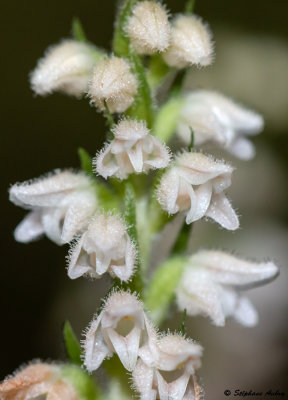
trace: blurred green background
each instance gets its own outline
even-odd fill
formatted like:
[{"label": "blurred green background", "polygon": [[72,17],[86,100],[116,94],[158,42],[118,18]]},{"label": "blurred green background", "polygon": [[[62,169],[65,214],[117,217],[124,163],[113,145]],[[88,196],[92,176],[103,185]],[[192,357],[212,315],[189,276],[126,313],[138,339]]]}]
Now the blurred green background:
[{"label": "blurred green background", "polygon": [[[79,335],[97,308],[99,296],[104,296],[103,286],[84,279],[69,281],[64,267],[68,247],[58,247],[46,239],[27,245],[15,243],[12,230],[26,213],[8,202],[7,190],[10,184],[38,176],[55,168],[78,167],[77,147],[82,146],[92,154],[101,147],[106,129],[102,116],[84,100],[79,100],[56,94],[45,98],[35,97],[29,87],[28,75],[47,47],[70,35],[71,19],[77,15],[84,25],[88,38],[99,46],[110,49],[116,1],[102,1],[31,0],[26,2],[3,2],[1,11],[2,69],[1,91],[2,95],[1,120],[2,135],[1,152],[2,189],[1,193],[2,221],[1,228],[2,259],[0,297],[2,311],[1,332],[0,380],[23,363],[35,358],[48,359],[65,358],[61,334],[62,324],[68,318]],[[226,329],[211,327],[208,322],[198,318],[192,321],[192,337],[201,341],[206,348],[204,361],[203,380],[208,399],[223,399],[223,390],[241,388],[246,390],[285,389],[288,399],[287,371],[288,340],[287,335],[287,315],[288,305],[287,290],[288,230],[287,188],[288,158],[288,38],[287,25],[288,1],[250,0],[196,0],[195,12],[211,25],[216,45],[216,57],[214,65],[204,70],[192,69],[186,87],[205,87],[219,90],[263,113],[266,120],[266,129],[255,141],[257,148],[256,160],[245,164],[232,160],[238,169],[230,196],[242,215],[242,230],[235,234],[224,232],[204,222],[197,222],[195,248],[206,245],[239,251],[258,258],[274,257],[282,267],[281,279],[260,295],[255,297],[255,303],[260,312],[260,323],[256,330],[247,330],[231,322]],[[171,12],[182,12],[184,1],[169,0],[167,5]]]}]

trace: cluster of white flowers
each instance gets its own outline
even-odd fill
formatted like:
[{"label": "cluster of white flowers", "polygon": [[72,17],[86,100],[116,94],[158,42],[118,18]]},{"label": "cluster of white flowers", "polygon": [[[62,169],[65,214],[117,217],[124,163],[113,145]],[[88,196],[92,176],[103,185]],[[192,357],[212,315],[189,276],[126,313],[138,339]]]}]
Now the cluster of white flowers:
[{"label": "cluster of white flowers", "polygon": [[[13,185],[10,189],[10,200],[15,204],[30,211],[14,232],[17,241],[26,242],[36,239],[44,234],[57,244],[71,243],[68,259],[68,275],[72,280],[82,276],[100,278],[106,273],[117,280],[104,305],[88,328],[83,342],[85,367],[90,373],[99,368],[103,361],[116,353],[125,369],[132,374],[133,387],[140,395],[141,400],[199,400],[202,395],[195,374],[200,365],[202,347],[178,332],[165,334],[156,331],[140,299],[152,285],[172,298],[176,293],[176,302],[180,311],[186,310],[189,316],[200,315],[209,316],[215,325],[224,326],[226,317],[232,316],[246,327],[256,325],[258,318],[257,313],[248,299],[241,294],[243,290],[267,283],[276,277],[279,271],[273,262],[258,263],[243,260],[221,251],[203,250],[181,258],[183,269],[178,281],[167,285],[157,281],[157,271],[151,283],[146,277],[149,252],[153,239],[165,231],[164,227],[171,215],[182,212],[188,225],[205,217],[212,219],[225,229],[236,230],[239,226],[238,217],[225,193],[231,184],[234,168],[223,160],[216,160],[211,156],[195,149],[181,149],[172,156],[172,152],[165,143],[159,140],[154,122],[157,117],[156,101],[146,79],[144,64],[142,75],[139,66],[142,62],[140,55],[158,54],[154,61],[160,59],[174,75],[176,68],[209,65],[213,59],[213,44],[208,26],[195,14],[182,14],[170,19],[164,6],[159,1],[146,1],[133,2],[129,13],[125,7],[116,31],[120,44],[126,51],[116,51],[110,56],[87,41],[67,40],[49,49],[30,77],[33,90],[40,96],[57,90],[79,97],[86,93],[93,104],[105,114],[110,124],[111,138],[91,161],[95,174],[60,169],[39,179]],[[245,137],[259,133],[263,127],[262,117],[215,92],[197,90],[180,95],[180,108],[171,113],[176,115],[175,132],[190,147],[219,145],[240,159],[247,160],[254,156],[254,145]],[[0,397],[6,400],[14,398],[26,400],[47,393],[47,399],[65,399],[78,400],[78,394],[68,385],[60,396],[57,385],[45,376],[55,374],[59,368],[36,364],[0,385]],[[140,191],[131,175],[146,174],[152,170],[161,170],[140,181],[143,186]],[[147,90],[150,97],[152,122],[145,113]],[[135,105],[145,88],[140,116]],[[108,193],[103,201],[98,191],[101,184]],[[118,207],[109,207],[115,196]],[[164,128],[170,129],[170,114]],[[165,275],[167,282],[176,278]],[[124,113],[114,119],[113,113]],[[177,254],[174,246],[171,255]],[[35,369],[34,378],[30,376]]]},{"label": "cluster of white flowers", "polygon": [[113,292],[106,302],[101,312],[91,324],[86,333],[86,338],[83,343],[85,356],[84,364],[90,372],[98,369],[104,359],[116,353],[119,357],[123,365],[128,371],[132,371],[133,384],[143,400],[159,399],[163,400],[169,398],[176,399],[194,399],[195,390],[199,392],[199,388],[194,386],[193,379],[196,369],[200,367],[200,360],[202,353],[202,347],[178,334],[170,334],[159,336],[146,314],[141,303],[134,294],[123,292]]}]

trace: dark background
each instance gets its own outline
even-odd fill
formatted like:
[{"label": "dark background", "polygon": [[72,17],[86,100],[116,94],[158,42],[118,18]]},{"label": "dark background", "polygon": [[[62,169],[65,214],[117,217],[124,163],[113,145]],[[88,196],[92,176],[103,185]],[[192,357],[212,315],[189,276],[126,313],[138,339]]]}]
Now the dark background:
[{"label": "dark background", "polygon": [[[72,18],[77,15],[84,25],[88,38],[104,48],[110,48],[115,7],[115,1],[32,0],[24,2],[3,2],[1,16],[1,69],[1,92],[2,96],[1,115],[1,246],[1,271],[0,294],[1,309],[0,352],[0,380],[17,368],[22,363],[34,358],[49,359],[59,359],[65,357],[61,336],[62,323],[66,319],[70,320],[79,335],[95,310],[99,296],[104,294],[99,286],[87,280],[70,281],[67,276],[65,266],[66,247],[58,247],[46,239],[27,245],[16,243],[13,238],[13,230],[26,212],[8,202],[7,190],[10,184],[38,176],[55,168],[78,167],[77,147],[82,146],[92,154],[101,146],[106,128],[101,115],[88,105],[88,101],[81,101],[55,94],[45,98],[35,97],[29,87],[28,75],[49,45],[69,36]],[[284,50],[278,52],[280,61],[287,56],[287,19],[288,5],[286,1],[252,0],[197,0],[195,12],[207,20],[215,33],[217,66],[217,31],[222,39],[235,33],[247,35],[253,38],[263,37],[279,41]],[[283,176],[287,177],[287,126],[284,122],[278,125],[268,121],[266,132],[255,141],[279,160],[279,169]],[[288,219],[286,189],[284,185],[281,189],[282,206],[274,208],[266,207],[265,216],[271,212],[286,232]],[[287,367],[287,362],[277,373],[277,388],[282,390]],[[184,2],[170,0],[167,7],[173,12],[181,12]],[[282,340],[282,351],[287,356],[287,331],[282,330],[278,340]],[[268,69],[267,80],[272,81],[282,78]],[[229,61],[224,68],[229,74]],[[284,313],[281,318],[286,321],[288,315]],[[271,61],[267,47],[267,62]],[[265,94],[269,106],[269,92]],[[253,372],[257,375],[257,363]],[[264,350],[268,358],[269,349]],[[287,75],[283,85],[287,85]],[[271,201],[264,197],[263,202]],[[279,175],[275,172],[276,182]]]}]

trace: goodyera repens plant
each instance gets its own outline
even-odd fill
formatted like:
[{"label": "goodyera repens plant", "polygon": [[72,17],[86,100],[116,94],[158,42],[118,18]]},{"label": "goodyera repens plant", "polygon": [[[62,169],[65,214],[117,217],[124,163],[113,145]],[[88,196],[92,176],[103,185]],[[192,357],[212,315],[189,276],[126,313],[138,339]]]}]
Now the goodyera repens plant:
[{"label": "goodyera repens plant", "polygon": [[[204,315],[216,326],[224,326],[226,318],[232,317],[244,326],[254,326],[258,320],[257,312],[243,291],[269,282],[278,275],[278,268],[272,261],[262,262],[249,261],[219,250],[202,249],[190,254],[188,242],[193,223],[203,218],[214,221],[223,228],[234,231],[239,228],[239,218],[225,192],[232,183],[233,167],[223,159],[219,160],[206,153],[207,146],[225,150],[244,161],[254,156],[254,148],[249,136],[259,133],[263,127],[263,117],[218,93],[201,89],[185,92],[182,88],[187,68],[203,67],[211,64],[214,58],[214,44],[209,26],[192,12],[193,4],[189,1],[184,13],[173,17],[159,1],[123,0],[117,17],[111,54],[97,47],[87,40],[79,21],[74,20],[74,38],[63,41],[49,48],[30,76],[32,88],[36,94],[45,95],[57,91],[70,95],[89,98],[91,106],[102,112],[109,126],[106,142],[92,160],[84,149],[79,150],[82,170],[56,170],[37,179],[15,184],[9,190],[11,202],[29,211],[15,231],[15,239],[20,242],[29,242],[45,235],[58,245],[70,244],[67,260],[67,272],[70,279],[86,277],[99,280],[107,273],[111,278],[111,286],[104,301],[86,330],[81,348],[69,323],[64,324],[64,337],[70,361],[66,364],[33,362],[0,384],[0,400],[30,400],[38,398],[50,400],[107,400],[139,398],[143,400],[198,400],[204,398],[204,390],[199,386],[196,374],[201,363],[202,347],[191,339],[185,325],[185,316]],[[180,312],[184,313],[183,322],[175,331],[161,332],[155,327],[168,319],[173,322],[170,307],[174,300]],[[108,378],[99,383],[90,373],[103,367]],[[155,246],[159,253],[160,265],[155,265]]]}]

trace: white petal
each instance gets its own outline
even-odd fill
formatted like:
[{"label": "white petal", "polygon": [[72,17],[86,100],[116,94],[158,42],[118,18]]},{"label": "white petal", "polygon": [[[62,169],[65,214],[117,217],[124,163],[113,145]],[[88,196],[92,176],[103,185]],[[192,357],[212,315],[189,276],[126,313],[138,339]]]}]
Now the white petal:
[{"label": "white petal", "polygon": [[76,192],[76,193],[66,198],[65,202],[68,207],[66,212],[62,230],[61,238],[64,243],[69,243],[73,238],[77,234],[81,233],[83,229],[87,227],[89,219],[93,214],[96,210],[97,204],[96,196],[94,192],[90,190]]},{"label": "white petal", "polygon": [[174,214],[179,211],[179,206],[176,204],[179,192],[180,178],[176,169],[172,167],[171,169],[164,173],[162,177],[159,185],[157,189],[157,199],[163,209],[167,211],[170,214]]},{"label": "white petal", "polygon": [[41,211],[39,210],[37,211],[33,211],[27,214],[27,216],[19,223],[14,232],[14,236],[16,241],[20,242],[25,243],[38,239],[40,236],[44,234],[44,232],[41,215]]},{"label": "white petal", "polygon": [[262,284],[276,277],[279,271],[278,267],[272,262],[264,262],[258,263],[244,260],[227,253],[220,251],[216,251],[202,250],[193,255],[189,260],[189,265],[207,269],[214,280],[219,283],[228,285],[243,286],[246,288],[249,284],[253,287],[253,285]]},{"label": "white petal", "polygon": [[236,320],[243,325],[248,327],[252,327],[258,324],[258,316],[257,312],[252,304],[248,298],[241,297],[240,299],[239,297],[238,303],[233,315]]},{"label": "white petal", "polygon": [[134,327],[130,333],[125,337],[120,335],[113,329],[107,327],[107,334],[114,348],[114,349],[123,365],[128,371],[132,371],[135,367],[137,359],[141,333],[141,329],[138,327]]},{"label": "white petal", "polygon": [[71,247],[69,254],[69,261],[68,270],[67,272],[70,279],[75,279],[89,272],[92,273],[93,271],[89,262],[88,256],[85,253],[81,252],[85,237],[85,232],[80,239]]},{"label": "white petal", "polygon": [[255,155],[255,147],[251,141],[245,138],[241,137],[237,139],[228,147],[229,152],[240,159],[244,160],[248,160],[252,159]]},{"label": "white petal", "polygon": [[133,383],[135,388],[140,394],[141,395],[140,399],[143,400],[156,400],[156,396],[157,392],[153,389],[152,390],[153,381],[153,377],[154,373],[152,368],[150,368],[140,359],[138,359],[138,361],[134,370],[132,374]]},{"label": "white petal", "polygon": [[210,277],[209,273],[197,268],[186,269],[183,275],[176,291],[177,304],[180,310],[187,309],[187,314],[192,316],[199,315],[209,316],[215,325],[220,326],[224,326],[225,321],[225,317],[222,306],[221,300],[222,288],[216,283],[214,283]]},{"label": "white petal", "polygon": [[113,355],[105,343],[103,337],[101,333],[100,325],[103,314],[103,310],[99,315],[97,319],[92,323],[89,329],[86,334],[86,338],[84,342],[84,353],[85,357],[84,360],[84,364],[88,371],[91,372],[98,369],[104,359]]},{"label": "white petal", "polygon": [[136,251],[135,246],[131,240],[128,234],[126,234],[126,239],[127,241],[125,253],[125,265],[112,265],[111,268],[112,272],[122,281],[126,282],[130,279],[133,274],[134,270],[134,265],[136,257]]},{"label": "white petal", "polygon": [[229,201],[223,193],[213,195],[210,205],[206,213],[206,216],[214,220],[218,223],[224,228],[231,230],[235,230],[239,228],[239,221],[237,215],[231,205]]},{"label": "white petal", "polygon": [[65,214],[65,209],[64,209],[60,207],[58,208],[43,208],[41,216],[43,228],[47,237],[52,241],[59,245],[63,244],[63,243],[61,239],[62,225],[64,220]]},{"label": "white petal", "polygon": [[116,177],[118,170],[119,172],[119,166],[118,166],[115,158],[111,153],[111,144],[103,148],[99,154],[93,159],[93,164],[97,173],[105,178],[115,175]]},{"label": "white petal", "polygon": [[148,157],[144,159],[144,165],[150,166],[154,168],[164,168],[169,164],[170,160],[170,155],[169,151],[163,143],[155,137],[151,135],[150,135],[145,139],[145,143],[146,142],[150,141],[152,150]]},{"label": "white petal", "polygon": [[190,191],[191,197],[190,195],[191,201],[191,207],[187,215],[186,219],[186,223],[189,224],[202,218],[205,214],[210,204],[212,193],[212,185],[209,181],[205,184],[201,185],[195,189],[194,194],[192,189],[191,193]]}]

